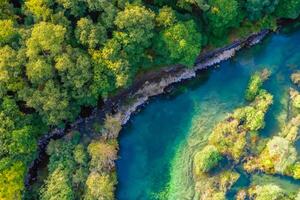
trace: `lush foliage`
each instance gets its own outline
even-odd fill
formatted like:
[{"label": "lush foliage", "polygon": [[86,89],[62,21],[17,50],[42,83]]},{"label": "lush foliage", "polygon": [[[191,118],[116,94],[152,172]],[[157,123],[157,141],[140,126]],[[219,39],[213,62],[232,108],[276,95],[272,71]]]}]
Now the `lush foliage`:
[{"label": "lush foliage", "polygon": [[[32,0],[16,1],[0,0],[0,120],[0,199],[20,199],[24,193],[24,178],[32,161],[36,158],[37,144],[38,138],[52,128],[58,126],[62,127],[76,118],[83,107],[93,106],[131,84],[138,73],[165,65],[178,64],[192,67],[197,56],[205,47],[216,47],[216,44],[224,44],[263,28],[276,28],[276,20],[281,17],[296,18],[299,14],[300,0],[279,0],[256,1],[252,0],[155,0],[151,1],[133,0],[105,0],[97,1],[87,0],[83,1],[71,0]],[[50,159],[48,167],[49,173],[40,191],[33,194],[44,199],[68,199],[85,197],[92,199],[111,199],[115,186],[114,163],[118,146],[116,140],[121,127],[117,119],[108,117],[96,136],[79,136],[83,141],[73,141],[65,138],[56,142],[52,142],[48,148]],[[245,135],[250,131],[256,131],[263,127],[263,117],[272,100],[269,94],[258,89],[261,81],[255,81],[249,88],[249,99],[255,99],[253,104],[232,114],[228,124],[219,124],[209,142],[221,153],[237,160],[246,145]],[[230,134],[221,142],[218,138],[226,133],[217,129],[227,129]],[[295,97],[293,106],[299,108],[299,98]],[[222,147],[234,146],[229,152]],[[238,129],[240,122],[245,122],[242,129]],[[297,75],[292,78],[297,82]],[[290,133],[290,138],[295,137]]]}]

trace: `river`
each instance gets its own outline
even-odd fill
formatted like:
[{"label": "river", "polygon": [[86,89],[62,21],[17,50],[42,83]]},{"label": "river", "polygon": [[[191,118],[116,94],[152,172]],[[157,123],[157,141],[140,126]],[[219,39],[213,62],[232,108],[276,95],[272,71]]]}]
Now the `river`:
[{"label": "river", "polygon": [[[272,75],[265,84],[265,88],[274,95],[274,103],[267,115],[265,128],[261,132],[264,138],[277,133],[280,117],[286,113],[287,107],[286,101],[289,87],[291,87],[290,75],[296,69],[300,69],[300,29],[292,32],[272,34],[260,44],[251,48],[240,51],[235,57],[199,74],[196,78],[172,89],[170,93],[153,99],[136,115],[132,117],[130,121],[122,131],[119,139],[120,145],[119,158],[117,162],[118,184],[116,196],[118,200],[182,199],[193,199],[193,183],[191,175],[191,158],[196,148],[198,149],[205,144],[214,125],[225,117],[227,113],[232,111],[236,108],[245,105],[244,94],[251,75],[256,71],[266,68],[271,69]],[[300,182],[283,177],[265,177],[259,174],[255,174],[249,178],[242,176],[228,195],[228,199],[232,199],[237,189],[248,186],[256,182],[275,182],[291,190],[297,190],[300,186]]]}]

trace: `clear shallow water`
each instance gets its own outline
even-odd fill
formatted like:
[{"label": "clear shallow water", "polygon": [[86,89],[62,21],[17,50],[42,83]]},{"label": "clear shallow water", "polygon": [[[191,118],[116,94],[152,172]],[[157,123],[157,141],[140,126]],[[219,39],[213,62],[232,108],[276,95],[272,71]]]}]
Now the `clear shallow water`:
[{"label": "clear shallow water", "polygon": [[[195,150],[201,148],[205,143],[214,125],[225,117],[227,113],[232,111],[236,108],[245,104],[244,93],[251,74],[260,69],[267,68],[272,71],[272,75],[265,85],[266,89],[274,95],[274,103],[267,116],[265,129],[261,132],[264,138],[277,133],[279,127],[278,118],[285,117],[288,89],[291,85],[289,77],[292,71],[300,66],[300,30],[289,34],[273,34],[261,44],[250,49],[243,50],[234,59],[224,62],[218,67],[201,73],[198,77],[175,89],[171,94],[153,99],[142,111],[132,118],[130,123],[121,131],[119,159],[117,163],[118,182],[117,195],[117,200],[178,199],[193,199],[193,183],[191,179],[191,159]],[[234,190],[258,181],[261,175],[250,177],[242,177],[235,186],[229,198],[235,194]],[[292,188],[300,188],[300,183],[291,180],[277,177],[263,179],[269,182],[279,182],[284,185],[290,184]]]}]

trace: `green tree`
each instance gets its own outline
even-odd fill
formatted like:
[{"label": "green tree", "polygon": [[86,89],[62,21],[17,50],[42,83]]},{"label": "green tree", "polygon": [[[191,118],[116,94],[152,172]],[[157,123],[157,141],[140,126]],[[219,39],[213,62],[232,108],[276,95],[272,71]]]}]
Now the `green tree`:
[{"label": "green tree", "polygon": [[82,0],[57,0],[55,1],[65,9],[69,11],[71,15],[77,16],[81,16],[85,14],[86,10],[86,6]]},{"label": "green tree", "polygon": [[38,84],[36,85],[41,84],[53,78],[54,76],[54,69],[52,65],[43,57],[41,56],[37,56],[39,57],[35,57],[35,59],[31,59],[26,65],[26,74],[31,83]]},{"label": "green tree", "polygon": [[149,47],[150,43],[150,39],[154,36],[154,24],[155,14],[151,11],[147,9],[143,6],[131,5],[127,5],[124,11],[119,12],[116,17],[115,22],[118,32],[115,32],[115,36],[121,43],[123,48],[129,56],[130,54],[131,62],[134,62],[134,56],[139,54],[143,52],[145,48]]},{"label": "green tree", "polygon": [[49,19],[49,18],[53,12],[53,11],[51,8],[51,7],[53,4],[54,3],[53,0],[25,0],[25,3],[24,3],[26,11],[34,16],[35,20],[37,21],[41,20],[45,20]]},{"label": "green tree", "polygon": [[16,39],[17,34],[17,30],[14,26],[14,22],[10,19],[6,19],[8,20],[0,20],[0,25],[1,29],[0,30],[0,46],[5,44],[9,44],[15,37]]},{"label": "green tree", "polygon": [[63,139],[59,140],[51,140],[48,146],[47,147],[47,153],[50,157],[49,162],[48,169],[51,174],[53,172],[58,168],[62,169],[60,170],[65,170],[65,173],[71,173],[75,170],[76,166],[76,162],[75,162],[73,154],[74,147],[68,140],[64,140]]},{"label": "green tree", "polygon": [[97,200],[98,199],[112,200],[114,199],[114,195],[116,180],[116,178],[108,175],[102,175],[96,172],[93,172],[89,174],[89,175],[86,182],[87,189],[87,193],[85,199]]},{"label": "green tree", "polygon": [[210,6],[208,3],[208,0],[178,0],[177,6],[178,5],[180,7],[190,11],[192,11],[192,7],[193,5],[196,6],[202,10],[205,11],[209,10]]},{"label": "green tree", "polygon": [[100,11],[101,13],[101,17],[100,15],[99,22],[100,22],[107,28],[111,28],[114,20],[118,11],[118,9],[116,5],[117,2],[119,2],[122,4],[123,4],[122,2],[115,0],[104,0],[100,1],[88,0],[84,0],[87,4],[88,7],[90,11]]},{"label": "green tree", "polygon": [[117,151],[116,144],[109,144],[108,142],[102,141],[94,141],[89,144],[88,149],[89,154],[91,158],[90,165],[90,169],[91,171],[95,171],[102,172],[106,170],[107,171],[111,170],[114,166],[114,162],[117,158]]},{"label": "green tree", "polygon": [[55,58],[55,68],[58,72],[61,82],[65,89],[67,89],[71,97],[75,100],[77,104],[81,105],[88,104],[93,104],[97,101],[97,97],[92,96],[91,89],[92,80],[93,74],[93,70],[90,56],[83,51],[79,49],[75,49],[69,46],[65,47],[65,52]]},{"label": "green tree", "polygon": [[241,19],[240,18],[240,11],[239,4],[237,0],[209,0],[210,9],[206,12],[205,13],[206,18],[207,16],[208,22],[208,26],[210,27],[210,31],[216,36],[220,37],[224,35],[228,29],[228,28],[237,26],[239,23]]},{"label": "green tree", "polygon": [[156,48],[155,48],[159,55],[162,55],[165,59],[169,59],[172,63],[176,63],[185,65],[189,66],[193,66],[196,58],[199,54],[201,49],[201,45],[202,39],[200,32],[197,30],[196,25],[191,19],[190,21],[177,23],[163,31],[159,35],[156,42]]},{"label": "green tree", "polygon": [[77,26],[75,31],[75,35],[77,39],[80,43],[88,48],[94,48],[98,47],[104,43],[106,41],[107,37],[106,29],[100,23],[94,24],[91,19],[86,18],[82,18],[77,22]]},{"label": "green tree", "polygon": [[8,158],[2,158],[0,161],[0,199],[7,200],[17,200],[22,199],[22,193],[24,189],[24,183],[25,173],[26,169],[24,163],[20,162],[21,161],[12,160]]},{"label": "green tree", "polygon": [[262,86],[264,81],[261,77],[259,73],[254,73],[256,74],[252,75],[247,88],[245,96],[246,100],[251,101],[253,101],[258,94],[261,89]]},{"label": "green tree", "polygon": [[31,36],[26,42],[27,49],[26,53],[29,58],[35,59],[37,56],[42,55],[46,57],[50,56],[54,56],[60,54],[62,51],[62,45],[65,39],[66,28],[60,25],[56,25],[48,22],[41,22],[39,23],[34,25],[33,29],[32,30]]},{"label": "green tree", "polygon": [[[130,68],[129,67],[129,61],[125,58],[127,58],[127,54],[122,49],[122,45],[117,39],[113,38],[113,39],[107,41],[102,49],[98,51],[93,52],[94,68],[94,81],[93,86],[95,91],[101,89],[99,92],[102,94],[104,94],[115,89],[119,87],[123,87],[127,85],[129,81]],[[100,85],[103,87],[98,87]]]},{"label": "green tree", "polygon": [[[21,155],[23,160],[31,160],[31,156],[36,152],[37,148],[37,140],[36,142],[34,131],[32,126],[26,126],[21,129],[15,130],[11,132],[11,138],[9,142],[8,149],[10,153],[10,155],[20,157]],[[25,158],[28,157],[27,159]]]},{"label": "green tree", "polygon": [[257,0],[246,0],[246,4],[245,4],[247,12],[249,13],[248,18],[252,20],[256,20],[260,18],[264,15],[267,14],[271,14],[276,8],[280,0],[267,0],[263,1]]},{"label": "green tree", "polygon": [[[22,69],[23,62],[22,53],[21,51],[17,52],[17,51],[8,46],[3,46],[5,47],[0,47],[0,84],[5,89],[4,93],[7,90],[15,92],[23,88],[25,83],[22,77],[23,70]],[[0,96],[4,95],[4,94],[0,94]]]},{"label": "green tree", "polygon": [[88,161],[88,155],[83,145],[82,144],[78,144],[78,146],[77,144],[73,151],[75,161],[79,164],[85,166],[83,165],[87,165]]},{"label": "green tree", "polygon": [[14,11],[15,13],[15,10],[13,6],[9,0],[1,0],[0,3],[0,19],[15,19],[16,17]]},{"label": "green tree", "polygon": [[36,90],[33,88],[26,88],[20,92],[20,97],[26,101],[27,106],[34,108],[37,112],[41,115],[44,122],[49,125],[57,125],[63,122],[63,121],[72,119],[75,115],[75,113],[72,113],[71,108],[69,104],[69,99],[68,95],[66,91],[60,88],[58,84],[51,80],[50,80],[45,83],[44,87],[40,90]]},{"label": "green tree", "polygon": [[54,170],[54,172],[50,174],[45,183],[45,184],[41,190],[41,193],[40,198],[43,200],[55,200],[59,199],[64,200],[70,200],[74,199],[74,193],[72,190],[71,183],[65,171],[59,168],[58,168]]},{"label": "green tree", "polygon": [[[30,141],[32,136],[34,134],[34,130],[29,130],[24,127],[30,120],[24,117],[24,115],[20,112],[18,107],[14,99],[6,97],[4,97],[1,104],[0,119],[2,123],[0,125],[0,157],[9,156],[14,156],[12,157],[19,156],[25,160],[24,155],[18,155],[24,151],[24,153],[31,152],[32,148],[30,148],[34,141]],[[22,137],[23,137],[24,141],[20,141]],[[23,136],[22,131],[25,131]],[[30,149],[25,149],[28,147]]]},{"label": "green tree", "polygon": [[171,26],[177,21],[176,17],[175,12],[171,7],[164,6],[164,7],[160,9],[158,15],[156,17],[156,21],[158,25],[159,26],[163,27],[167,27]]},{"label": "green tree", "polygon": [[300,13],[300,1],[298,0],[280,0],[276,10],[275,13],[278,17],[286,18],[290,18],[294,19],[298,17]]}]

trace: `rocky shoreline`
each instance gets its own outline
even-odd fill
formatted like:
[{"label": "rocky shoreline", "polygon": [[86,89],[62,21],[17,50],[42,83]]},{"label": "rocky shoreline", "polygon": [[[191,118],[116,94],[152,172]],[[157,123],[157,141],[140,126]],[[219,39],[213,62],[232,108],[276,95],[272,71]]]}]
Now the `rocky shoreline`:
[{"label": "rocky shoreline", "polygon": [[235,53],[243,48],[252,46],[260,42],[264,37],[270,33],[270,30],[262,30],[261,32],[252,34],[248,37],[244,39],[236,41],[229,45],[222,48],[219,48],[199,55],[195,62],[195,66],[192,68],[187,68],[181,65],[175,65],[163,68],[157,71],[147,73],[135,81],[131,87],[123,90],[113,97],[106,100],[100,108],[95,108],[90,116],[85,118],[79,117],[75,122],[68,125],[64,128],[56,128],[51,131],[40,138],[38,142],[38,156],[31,164],[25,180],[25,184],[27,188],[36,180],[38,168],[48,159],[45,151],[48,144],[51,139],[58,139],[62,137],[67,133],[73,130],[77,130],[81,132],[94,131],[90,128],[96,122],[100,124],[108,113],[118,118],[119,122],[124,125],[128,122],[132,114],[136,112],[138,108],[147,102],[150,98],[164,93],[166,88],[172,85],[192,78],[196,76],[197,72],[206,69],[229,59],[235,55]]}]

